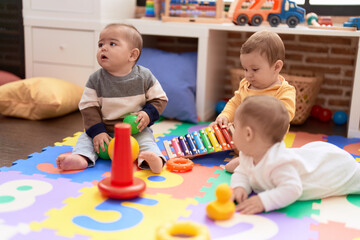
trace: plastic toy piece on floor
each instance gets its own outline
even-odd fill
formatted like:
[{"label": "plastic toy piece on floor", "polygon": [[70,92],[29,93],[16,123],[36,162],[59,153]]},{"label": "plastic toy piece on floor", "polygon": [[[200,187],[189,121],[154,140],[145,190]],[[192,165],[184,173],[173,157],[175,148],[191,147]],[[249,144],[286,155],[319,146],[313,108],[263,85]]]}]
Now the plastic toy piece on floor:
[{"label": "plastic toy piece on floor", "polygon": [[215,194],[217,199],[215,201],[211,202],[207,205],[206,210],[208,217],[214,220],[226,220],[231,218],[235,212],[235,205],[233,201],[231,201],[231,197],[232,193],[231,188],[225,183],[218,185],[215,192]]},{"label": "plastic toy piece on floor", "polygon": [[171,222],[167,223],[163,226],[158,228],[156,234],[156,240],[170,240],[183,239],[178,237],[176,236],[182,235],[186,236],[186,239],[206,240],[210,240],[210,235],[208,230],[206,226],[196,223],[192,221],[180,221],[176,222]]},{"label": "plastic toy piece on floor", "polygon": [[173,158],[168,160],[166,164],[167,167],[169,171],[174,172],[186,172],[191,171],[194,165],[194,164],[190,159],[184,158],[178,157],[180,158]]},{"label": "plastic toy piece on floor", "polygon": [[100,181],[98,185],[99,191],[104,195],[110,198],[123,199],[128,199],[138,197],[146,188],[145,181],[139,178],[133,177],[133,163],[131,150],[130,135],[131,128],[130,124],[124,123],[117,123],[115,126],[115,139],[114,158],[112,162],[111,169],[111,176]]}]

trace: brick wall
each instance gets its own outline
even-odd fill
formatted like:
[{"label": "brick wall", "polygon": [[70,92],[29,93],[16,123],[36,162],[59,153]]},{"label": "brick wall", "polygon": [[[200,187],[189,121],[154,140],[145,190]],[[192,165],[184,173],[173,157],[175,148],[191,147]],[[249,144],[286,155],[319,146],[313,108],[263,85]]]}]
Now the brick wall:
[{"label": "brick wall", "polygon": [[0,70],[5,70],[13,73],[22,78],[26,77],[25,76],[24,49],[23,21],[22,16],[22,0],[1,0],[0,3]]},{"label": "brick wall", "polygon": [[[299,35],[281,34],[280,36],[284,42],[286,50],[286,57],[283,72],[288,72],[307,71],[313,73],[322,73],[324,77],[322,85],[316,101],[316,103],[333,111],[342,110],[348,113],[349,112],[353,83],[357,49],[358,42],[356,38],[346,37],[338,37]],[[241,67],[239,57],[239,53],[241,46],[244,42],[252,33],[228,32],[227,65],[228,69]],[[228,74],[225,78],[226,86],[226,97],[232,97],[232,91],[230,77]]]},{"label": "brick wall", "polygon": [[[281,34],[280,36],[284,42],[286,50],[286,58],[283,70],[284,73],[304,71],[312,73],[322,73],[324,77],[316,102],[322,106],[328,108],[333,112],[338,110],[342,110],[348,113],[349,112],[357,50],[357,39],[349,37],[326,37],[303,35]],[[180,52],[197,51],[197,39],[191,38],[165,37],[159,36],[144,36],[145,47],[151,47],[173,52]],[[242,45],[252,33],[240,32],[228,32],[227,37],[227,59],[226,64],[227,70],[234,68],[240,68],[239,52]],[[231,83],[229,71],[227,71],[224,79],[220,79],[224,82],[225,93],[224,98],[229,98],[233,96],[233,91]]]}]

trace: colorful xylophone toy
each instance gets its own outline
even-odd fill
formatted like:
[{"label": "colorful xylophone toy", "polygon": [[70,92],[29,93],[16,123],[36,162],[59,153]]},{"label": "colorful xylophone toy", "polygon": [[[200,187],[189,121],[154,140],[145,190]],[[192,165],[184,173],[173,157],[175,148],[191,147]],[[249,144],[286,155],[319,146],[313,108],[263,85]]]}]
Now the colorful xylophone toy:
[{"label": "colorful xylophone toy", "polygon": [[[180,157],[192,158],[215,152],[236,149],[232,138],[234,132],[234,128],[232,124],[229,124],[228,128],[220,128],[217,124],[211,127],[207,127],[200,130],[189,133],[184,136],[174,137],[169,141],[165,140],[163,143],[167,154],[170,159]],[[171,147],[174,149],[175,153],[173,153]]]}]

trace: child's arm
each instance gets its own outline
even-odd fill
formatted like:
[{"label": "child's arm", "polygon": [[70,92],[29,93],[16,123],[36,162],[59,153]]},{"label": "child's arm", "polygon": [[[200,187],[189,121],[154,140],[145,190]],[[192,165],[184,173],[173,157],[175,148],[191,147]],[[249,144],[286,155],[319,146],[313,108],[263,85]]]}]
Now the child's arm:
[{"label": "child's arm", "polygon": [[275,185],[275,188],[258,193],[258,195],[262,202],[266,211],[270,211],[282,208],[287,206],[294,202],[301,196],[302,192],[302,183],[299,175],[297,171],[293,165],[289,164],[284,164],[275,168],[270,175],[270,179],[266,180],[272,185]]},{"label": "child's arm", "polygon": [[280,92],[278,94],[280,95],[276,96],[283,104],[284,104],[287,109],[289,113],[290,122],[294,117],[295,115],[296,91],[294,87],[288,84],[288,85],[283,84],[283,85]]}]

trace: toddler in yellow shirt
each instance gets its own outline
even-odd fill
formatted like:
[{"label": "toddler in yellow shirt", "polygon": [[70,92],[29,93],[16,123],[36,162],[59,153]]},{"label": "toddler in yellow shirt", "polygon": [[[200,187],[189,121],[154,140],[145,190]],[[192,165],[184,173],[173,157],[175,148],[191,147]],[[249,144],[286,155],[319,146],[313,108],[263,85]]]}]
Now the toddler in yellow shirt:
[{"label": "toddler in yellow shirt", "polygon": [[[296,92],[294,87],[292,86],[279,74],[284,64],[285,54],[285,48],[282,40],[279,35],[273,32],[264,30],[254,33],[242,46],[240,52],[240,61],[244,71],[245,77],[241,80],[239,88],[228,102],[216,119],[210,126],[217,124],[221,127],[226,127],[229,123],[234,121],[234,115],[237,108],[244,100],[246,97],[256,95],[270,95],[280,100],[285,106],[288,111],[290,121],[292,120],[295,114],[295,104]],[[229,162],[224,168],[229,172],[233,172],[239,163],[237,158]],[[266,124],[266,119],[264,119],[264,124]]]}]

